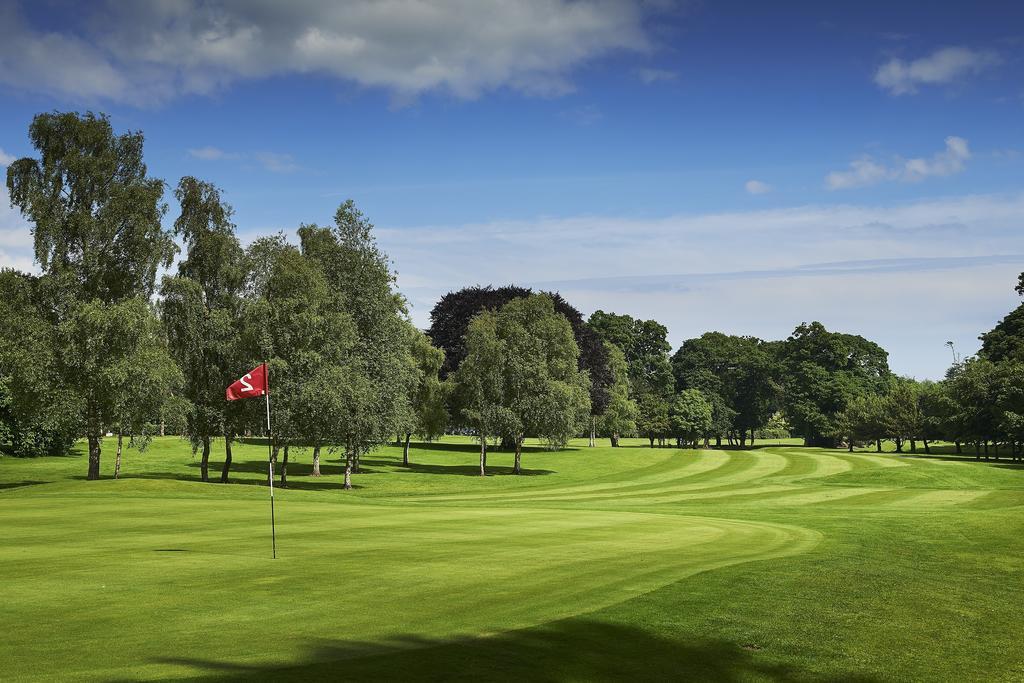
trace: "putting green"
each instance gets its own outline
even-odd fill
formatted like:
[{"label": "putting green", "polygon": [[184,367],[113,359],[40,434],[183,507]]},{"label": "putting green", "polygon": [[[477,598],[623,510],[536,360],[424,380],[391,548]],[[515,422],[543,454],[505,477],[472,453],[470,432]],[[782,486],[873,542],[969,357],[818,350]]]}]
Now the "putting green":
[{"label": "putting green", "polygon": [[[544,633],[546,638],[594,639],[592,623],[570,637],[556,629],[579,620],[626,614],[637,629],[612,638],[644,640],[647,631],[670,635],[682,625],[656,627],[649,596],[672,595],[661,603],[679,602],[702,571],[725,577],[752,562],[781,577],[800,573],[801,562],[831,559],[848,572],[854,568],[835,559],[836,545],[853,539],[849,519],[867,513],[882,521],[913,516],[1001,514],[1024,504],[1021,471],[972,463],[842,453],[784,446],[752,451],[684,451],[635,448],[527,452],[523,463],[534,476],[506,477],[508,454],[490,455],[497,476],[475,477],[473,446],[456,442],[414,448],[414,467],[399,467],[395,448],[367,457],[355,491],[341,492],[337,461],[329,457],[322,479],[309,478],[308,458],[299,452],[290,468],[290,488],[277,493],[279,559],[270,560],[267,489],[252,485],[223,486],[179,480],[195,476],[185,445],[165,438],[146,454],[127,453],[124,480],[76,481],[81,459],[0,460],[0,516],[4,520],[2,645],[5,677],[36,679],[121,679],[249,676],[270,671],[336,677],[348,661],[361,663],[349,675],[401,676],[411,671],[385,668],[401,652],[429,649],[442,668],[469,656],[464,649],[442,656],[453,643],[501,643],[505,633]],[[238,448],[237,482],[256,485],[262,477],[262,450],[255,444]],[[712,601],[726,603],[749,587],[749,580],[720,587]],[[568,669],[562,678],[600,678],[612,669]],[[667,660],[678,655],[677,646],[646,643]],[[544,677],[519,663],[520,675]],[[653,674],[655,667],[615,675]],[[475,676],[503,677],[486,667]],[[800,601],[791,593],[774,601]]]},{"label": "putting green", "polygon": [[[7,617],[22,615],[22,627],[6,637],[6,666],[28,676],[52,673],[55,633],[79,634],[65,644],[78,649],[77,668],[62,672],[102,678],[172,676],[190,673],[175,659],[210,658],[237,665],[298,663],[309,642],[325,634],[350,633],[373,643],[421,635],[446,638],[522,628],[599,609],[710,568],[804,551],[816,542],[818,533],[777,524],[631,512],[545,510],[529,508],[451,508],[310,502],[278,496],[280,559],[268,558],[267,505],[263,498],[208,500],[174,497],[175,487],[191,494],[194,485],[177,484],[155,499],[149,487],[113,481],[93,485],[111,494],[74,498],[72,525],[53,513],[68,508],[60,497],[0,499],[0,515],[19,522],[7,527],[5,559]],[[97,636],[116,632],[116,647]]]}]

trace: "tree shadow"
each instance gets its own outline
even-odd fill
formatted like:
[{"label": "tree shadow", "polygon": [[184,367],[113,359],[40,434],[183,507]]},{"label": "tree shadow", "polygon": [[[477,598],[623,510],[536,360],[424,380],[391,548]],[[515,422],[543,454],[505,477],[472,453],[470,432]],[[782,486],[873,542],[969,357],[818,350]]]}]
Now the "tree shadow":
[{"label": "tree shadow", "polygon": [[46,481],[24,480],[26,481],[14,482],[4,482],[0,483],[0,490],[12,489],[32,486],[50,483],[53,483],[50,481]]},{"label": "tree shadow", "polygon": [[[403,466],[400,462],[368,459],[364,457],[361,462],[381,466],[393,466],[399,471],[403,470],[418,473],[461,476],[480,476],[479,464],[456,465],[424,464],[413,461],[407,466]],[[488,476],[495,475],[513,475],[513,466],[488,465],[486,469]],[[554,474],[553,470],[522,468],[520,476],[538,476]]]},{"label": "tree shadow", "polygon": [[[419,450],[459,452],[479,454],[480,448],[479,444],[475,443],[414,442],[410,444],[410,451]],[[550,449],[543,446],[533,445],[523,445],[521,453],[563,453],[579,451],[579,448],[569,446],[559,449]],[[492,452],[506,454],[512,454],[514,449],[501,448],[496,446],[488,445],[488,453]],[[388,445],[400,448],[392,443]]]},{"label": "tree shadow", "polygon": [[[289,464],[288,484],[282,487],[280,483],[280,469],[275,469],[274,487],[279,489],[319,491],[343,488],[342,474],[324,474],[320,477],[303,476],[300,478],[291,471],[291,464]],[[201,483],[200,477],[196,475],[189,475],[178,472],[147,472],[135,474],[121,474],[121,479],[151,480],[158,479],[164,479],[197,483]],[[262,468],[257,471],[264,476],[260,478],[239,478],[235,476],[236,470],[233,466],[226,485],[235,486],[257,486],[266,487],[266,468],[264,462]],[[209,485],[220,485],[220,466],[214,467],[211,462]],[[353,483],[352,489],[363,488],[359,483]],[[356,473],[355,477],[362,476]],[[358,482],[358,478],[353,481]]]},{"label": "tree shadow", "polygon": [[[267,474],[268,469],[267,458],[252,460],[242,460],[234,459],[230,468],[230,472]],[[311,476],[313,470],[311,462],[289,460],[287,468],[288,476]],[[341,476],[344,471],[344,465],[339,461],[330,461],[321,457],[320,471],[322,476]],[[365,466],[368,462],[364,456],[361,460],[360,470],[355,474],[373,474],[379,472]],[[209,466],[211,474],[215,471],[219,475],[223,461],[211,461]],[[275,476],[279,476],[282,464],[281,455],[274,466]],[[189,468],[199,469],[201,463],[186,463]],[[388,464],[382,460],[380,464]]]},{"label": "tree shadow", "polygon": [[[669,639],[634,627],[576,618],[488,637],[470,637],[441,641],[411,635],[395,637],[384,643],[326,640],[312,644],[302,664],[289,666],[251,666],[189,658],[161,658],[160,663],[186,666],[201,670],[194,676],[179,680],[228,681],[258,680],[293,681],[329,680],[476,681],[572,681],[687,680],[735,682],[756,679],[815,681],[825,678],[773,661],[773,655],[758,644],[731,642],[719,639]],[[867,683],[878,679],[852,672],[839,676],[841,680]]]}]

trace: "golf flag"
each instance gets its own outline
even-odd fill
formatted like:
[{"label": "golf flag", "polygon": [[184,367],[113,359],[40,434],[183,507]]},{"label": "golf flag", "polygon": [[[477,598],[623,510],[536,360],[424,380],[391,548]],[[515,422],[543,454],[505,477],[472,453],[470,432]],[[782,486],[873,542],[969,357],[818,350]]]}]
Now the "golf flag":
[{"label": "golf flag", "polygon": [[226,400],[230,401],[261,396],[265,396],[268,444],[268,482],[270,493],[271,520],[272,534],[272,557],[276,560],[276,526],[274,516],[274,498],[273,487],[274,441],[271,426],[271,419],[269,379],[266,361],[264,362],[232,384],[226,390]]},{"label": "golf flag", "polygon": [[226,391],[226,400],[231,401],[248,398],[263,396],[267,393],[267,371],[266,364],[263,363],[229,386]]}]

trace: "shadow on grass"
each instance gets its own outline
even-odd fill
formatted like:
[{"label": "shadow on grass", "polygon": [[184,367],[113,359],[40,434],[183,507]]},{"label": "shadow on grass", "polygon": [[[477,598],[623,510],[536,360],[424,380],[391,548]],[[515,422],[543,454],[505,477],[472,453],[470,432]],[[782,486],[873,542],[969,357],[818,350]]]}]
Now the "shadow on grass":
[{"label": "shadow on grass", "polygon": [[[805,681],[821,679],[771,660],[771,654],[760,650],[759,645],[707,639],[673,641],[630,626],[602,623],[585,619],[572,619],[489,637],[436,641],[416,636],[399,636],[383,644],[337,641],[323,641],[312,645],[302,665],[282,667],[237,665],[232,663],[183,658],[161,659],[161,663],[187,666],[200,670],[188,680],[225,681],[262,680],[289,681],[335,680],[469,681],[593,681],[662,680],[743,681],[754,679]],[[866,683],[875,679],[849,673],[841,679]]]},{"label": "shadow on grass", "polygon": [[[280,481],[280,469],[275,469],[274,489],[285,488],[292,490],[300,490],[319,491],[339,489],[343,488],[342,474],[324,474],[320,477],[304,476],[300,478],[292,478],[299,476],[292,472],[292,465],[289,464],[288,484],[282,488]],[[147,472],[135,474],[122,474],[121,479],[151,480],[158,479],[174,480],[200,483],[200,478],[198,474],[193,475],[183,474],[179,472]],[[263,467],[258,469],[259,473],[265,475],[260,478],[240,478],[229,475],[228,486],[259,486],[266,487],[266,462]],[[215,469],[211,463],[209,485],[220,485],[220,464]],[[363,487],[357,482],[360,475],[355,475],[352,489],[358,489]],[[232,474],[236,473],[236,468],[232,467]]]},{"label": "shadow on grass", "polygon": [[[479,454],[480,448],[478,443],[454,443],[432,442],[415,442],[410,444],[410,451],[421,450],[459,452],[475,454]],[[535,445],[524,445],[521,453],[561,453],[576,452],[584,449],[572,446],[554,450]],[[510,448],[502,448],[488,444],[488,453],[512,454],[514,450]],[[386,444],[398,448],[395,443]]]},{"label": "shadow on grass", "polygon": [[[388,460],[378,460],[368,459],[364,457],[362,462],[380,466],[394,466],[396,471],[406,471],[418,473],[480,477],[479,464],[455,465],[425,464],[418,463],[414,460],[407,466]],[[487,465],[487,475],[512,475],[514,469],[510,466]],[[555,474],[553,470],[523,468],[520,476],[537,476]]]},{"label": "shadow on grass", "polygon": [[24,480],[26,481],[14,482],[0,482],[0,490],[19,488],[50,483],[50,481],[46,481]]}]

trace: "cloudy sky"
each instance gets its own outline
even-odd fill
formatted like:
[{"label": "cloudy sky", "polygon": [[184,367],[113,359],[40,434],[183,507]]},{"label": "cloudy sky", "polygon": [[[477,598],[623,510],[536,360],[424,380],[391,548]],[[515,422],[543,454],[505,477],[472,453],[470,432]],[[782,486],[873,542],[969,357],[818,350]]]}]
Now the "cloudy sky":
[{"label": "cloudy sky", "polygon": [[[376,224],[419,325],[441,293],[467,285],[515,283],[557,289],[586,314],[598,308],[661,320],[674,345],[710,329],[782,339],[801,321],[820,320],[831,328],[865,335],[886,347],[897,373],[939,378],[949,363],[948,339],[964,354],[977,350],[977,337],[1018,303],[1013,288],[1024,261],[1024,4],[1011,2],[723,2],[519,0],[352,0],[333,7],[317,0],[165,0],[148,3],[0,2],[0,166],[30,153],[26,128],[36,112],[71,109],[108,112],[117,130],[142,129],[151,173],[172,183],[188,173],[217,183],[233,206],[242,240],[280,229],[292,235],[300,222],[327,222],[339,202],[351,196]],[[0,265],[32,269],[31,234],[0,189]]]}]

